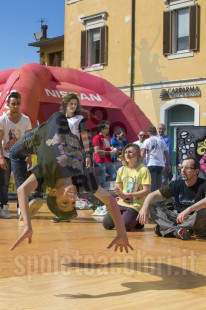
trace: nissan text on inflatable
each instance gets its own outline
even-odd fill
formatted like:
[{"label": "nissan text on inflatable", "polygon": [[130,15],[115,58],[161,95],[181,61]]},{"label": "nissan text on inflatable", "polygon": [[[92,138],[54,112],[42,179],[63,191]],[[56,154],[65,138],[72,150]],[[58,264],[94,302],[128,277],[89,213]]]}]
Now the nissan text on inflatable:
[{"label": "nissan text on inflatable", "polygon": [[22,97],[22,101],[21,112],[30,117],[33,128],[36,127],[37,120],[41,123],[47,120],[52,114],[58,110],[63,97],[67,94],[73,92],[79,96],[83,111],[84,116],[87,120],[87,127],[93,131],[96,130],[97,123],[102,120],[107,120],[111,122],[110,134],[113,134],[114,130],[118,127],[124,128],[127,134],[128,142],[132,142],[136,140],[138,131],[142,129],[146,130],[152,124],[131,98],[107,81],[101,78],[70,68],[53,67],[45,66],[34,63],[30,63],[16,69],[9,69],[0,72],[0,115],[8,108],[6,106],[8,94],[13,91],[19,92]]}]

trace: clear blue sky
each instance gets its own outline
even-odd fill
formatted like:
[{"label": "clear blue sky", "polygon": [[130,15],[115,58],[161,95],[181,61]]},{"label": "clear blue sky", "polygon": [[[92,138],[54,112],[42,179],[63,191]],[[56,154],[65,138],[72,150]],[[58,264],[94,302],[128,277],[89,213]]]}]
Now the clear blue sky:
[{"label": "clear blue sky", "polygon": [[35,52],[39,49],[28,45],[28,43],[36,42],[32,35],[36,32],[41,30],[41,18],[45,18],[48,26],[47,35],[49,38],[64,35],[64,24],[65,0],[1,0],[0,11],[1,9],[0,22],[0,71],[11,68],[17,68],[26,63],[39,62],[39,55]]}]

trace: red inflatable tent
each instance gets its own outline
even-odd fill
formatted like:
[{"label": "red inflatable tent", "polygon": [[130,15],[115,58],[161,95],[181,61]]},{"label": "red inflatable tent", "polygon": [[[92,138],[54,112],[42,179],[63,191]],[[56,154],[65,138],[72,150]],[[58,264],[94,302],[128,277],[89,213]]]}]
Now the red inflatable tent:
[{"label": "red inflatable tent", "polygon": [[49,118],[51,114],[59,110],[59,106],[64,96],[71,92],[77,93],[80,98],[80,101],[84,110],[84,115],[88,120],[88,127],[95,132],[97,123],[102,119],[111,121],[111,128],[110,135],[118,127],[125,128],[129,142],[137,140],[137,134],[140,129],[147,130],[151,123],[131,98],[107,81],[103,79],[74,69],[68,68],[50,67],[41,65],[34,63],[30,63],[16,69],[9,69],[0,72],[0,115],[6,110],[6,106],[8,94],[12,91],[17,91],[21,93],[22,97],[22,102],[21,111],[30,117],[34,128],[37,123],[37,119],[41,123]]}]

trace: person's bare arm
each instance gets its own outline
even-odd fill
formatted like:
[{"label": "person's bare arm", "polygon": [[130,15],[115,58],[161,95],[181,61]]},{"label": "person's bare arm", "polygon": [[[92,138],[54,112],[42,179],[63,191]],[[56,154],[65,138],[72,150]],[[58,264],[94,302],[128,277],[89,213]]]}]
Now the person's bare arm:
[{"label": "person's bare arm", "polygon": [[24,221],[24,231],[10,249],[12,250],[16,247],[21,243],[22,243],[24,239],[28,238],[28,243],[32,243],[32,227],[30,218],[29,213],[29,202],[28,197],[29,193],[36,189],[38,185],[38,183],[34,174],[33,174],[18,188],[17,192],[19,204]]},{"label": "person's bare arm", "polygon": [[167,150],[163,152],[165,153],[164,154],[166,158],[167,164],[167,171],[170,172],[171,170],[171,164],[169,154]]},{"label": "person's bare arm", "polygon": [[115,152],[111,150],[112,151],[101,150],[99,146],[94,146],[94,150],[96,154],[103,155],[113,155],[117,152],[115,150]]},{"label": "person's bare arm", "polygon": [[148,217],[149,213],[149,209],[151,206],[156,200],[157,199],[162,198],[162,195],[159,190],[156,190],[148,195],[145,200],[143,205],[138,215],[137,220],[141,225],[145,224],[146,220]]},{"label": "person's bare arm", "polygon": [[116,185],[114,189],[115,193],[119,196],[119,192],[122,192],[123,190],[123,183],[121,182],[116,182]]},{"label": "person's bare arm", "polygon": [[143,186],[142,190],[136,192],[128,193],[123,193],[122,191],[118,190],[116,192],[120,198],[124,199],[131,198],[136,197],[134,198],[139,198],[147,196],[150,192],[150,190],[151,186],[149,185],[143,185],[142,188]]},{"label": "person's bare arm", "polygon": [[185,217],[187,217],[190,213],[198,210],[205,209],[206,207],[206,198],[204,198],[202,199],[186,209],[183,212],[179,213],[179,214],[177,218],[177,222],[182,223],[184,222]]},{"label": "person's bare arm", "polygon": [[[88,132],[85,130],[81,132],[81,137],[85,152],[90,152],[89,140],[88,136]],[[90,157],[86,157],[86,168],[90,168],[91,166],[91,159]]]},{"label": "person's bare arm", "polygon": [[83,132],[82,130],[80,134],[81,136],[82,141],[84,148],[85,152],[89,152],[90,150],[89,140],[88,135],[88,133],[85,129]]},{"label": "person's bare arm", "polygon": [[0,130],[0,167],[5,170],[7,169],[7,163],[4,157],[3,152],[2,143],[4,136],[4,131],[2,130]]},{"label": "person's bare arm", "polygon": [[108,247],[109,248],[111,248],[114,244],[115,246],[115,250],[116,252],[118,248],[120,248],[120,252],[122,252],[124,248],[125,250],[128,254],[128,248],[132,249],[133,250],[132,246],[129,244],[124,224],[121,215],[120,211],[115,198],[108,192],[101,187],[99,187],[97,191],[94,195],[105,204],[115,224],[117,232],[117,237],[112,241]]},{"label": "person's bare arm", "polygon": [[146,153],[146,149],[142,149],[140,154],[141,156],[141,163],[145,157]]},{"label": "person's bare arm", "polygon": [[[31,169],[32,167],[32,156],[31,155],[27,157],[26,160],[27,165],[27,169]],[[25,130],[25,134],[30,131],[33,129],[31,129],[26,131]]]}]

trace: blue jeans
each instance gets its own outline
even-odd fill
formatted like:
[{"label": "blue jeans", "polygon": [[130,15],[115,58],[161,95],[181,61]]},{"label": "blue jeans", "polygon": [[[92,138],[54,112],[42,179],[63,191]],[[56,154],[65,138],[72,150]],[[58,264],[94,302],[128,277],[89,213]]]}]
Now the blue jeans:
[{"label": "blue jeans", "polygon": [[98,177],[100,186],[104,188],[105,186],[105,182],[114,180],[113,179],[114,171],[113,164],[111,163],[96,163]]},{"label": "blue jeans", "polygon": [[1,205],[4,205],[8,203],[8,190],[10,178],[11,172],[11,163],[10,159],[5,157],[5,159],[7,163],[7,169],[5,170],[0,168],[0,199]]},{"label": "blue jeans", "polygon": [[161,166],[148,166],[149,172],[150,170],[151,178],[151,192],[155,191],[156,190],[161,188],[162,178],[162,173],[163,167]]},{"label": "blue jeans", "polygon": [[121,167],[122,167],[122,161],[114,161],[113,164],[114,170],[113,179],[116,180],[117,174],[118,169]]},{"label": "blue jeans", "polygon": [[14,174],[14,177],[17,190],[23,182],[27,179],[27,168],[26,157],[31,156],[29,155],[35,154],[36,150],[33,144],[32,143],[28,144],[31,146],[29,148],[25,148],[24,144],[20,142],[23,140],[28,139],[28,141],[32,140],[32,136],[34,135],[35,130],[31,130],[33,131],[28,132],[13,145],[10,151],[11,167]]}]

